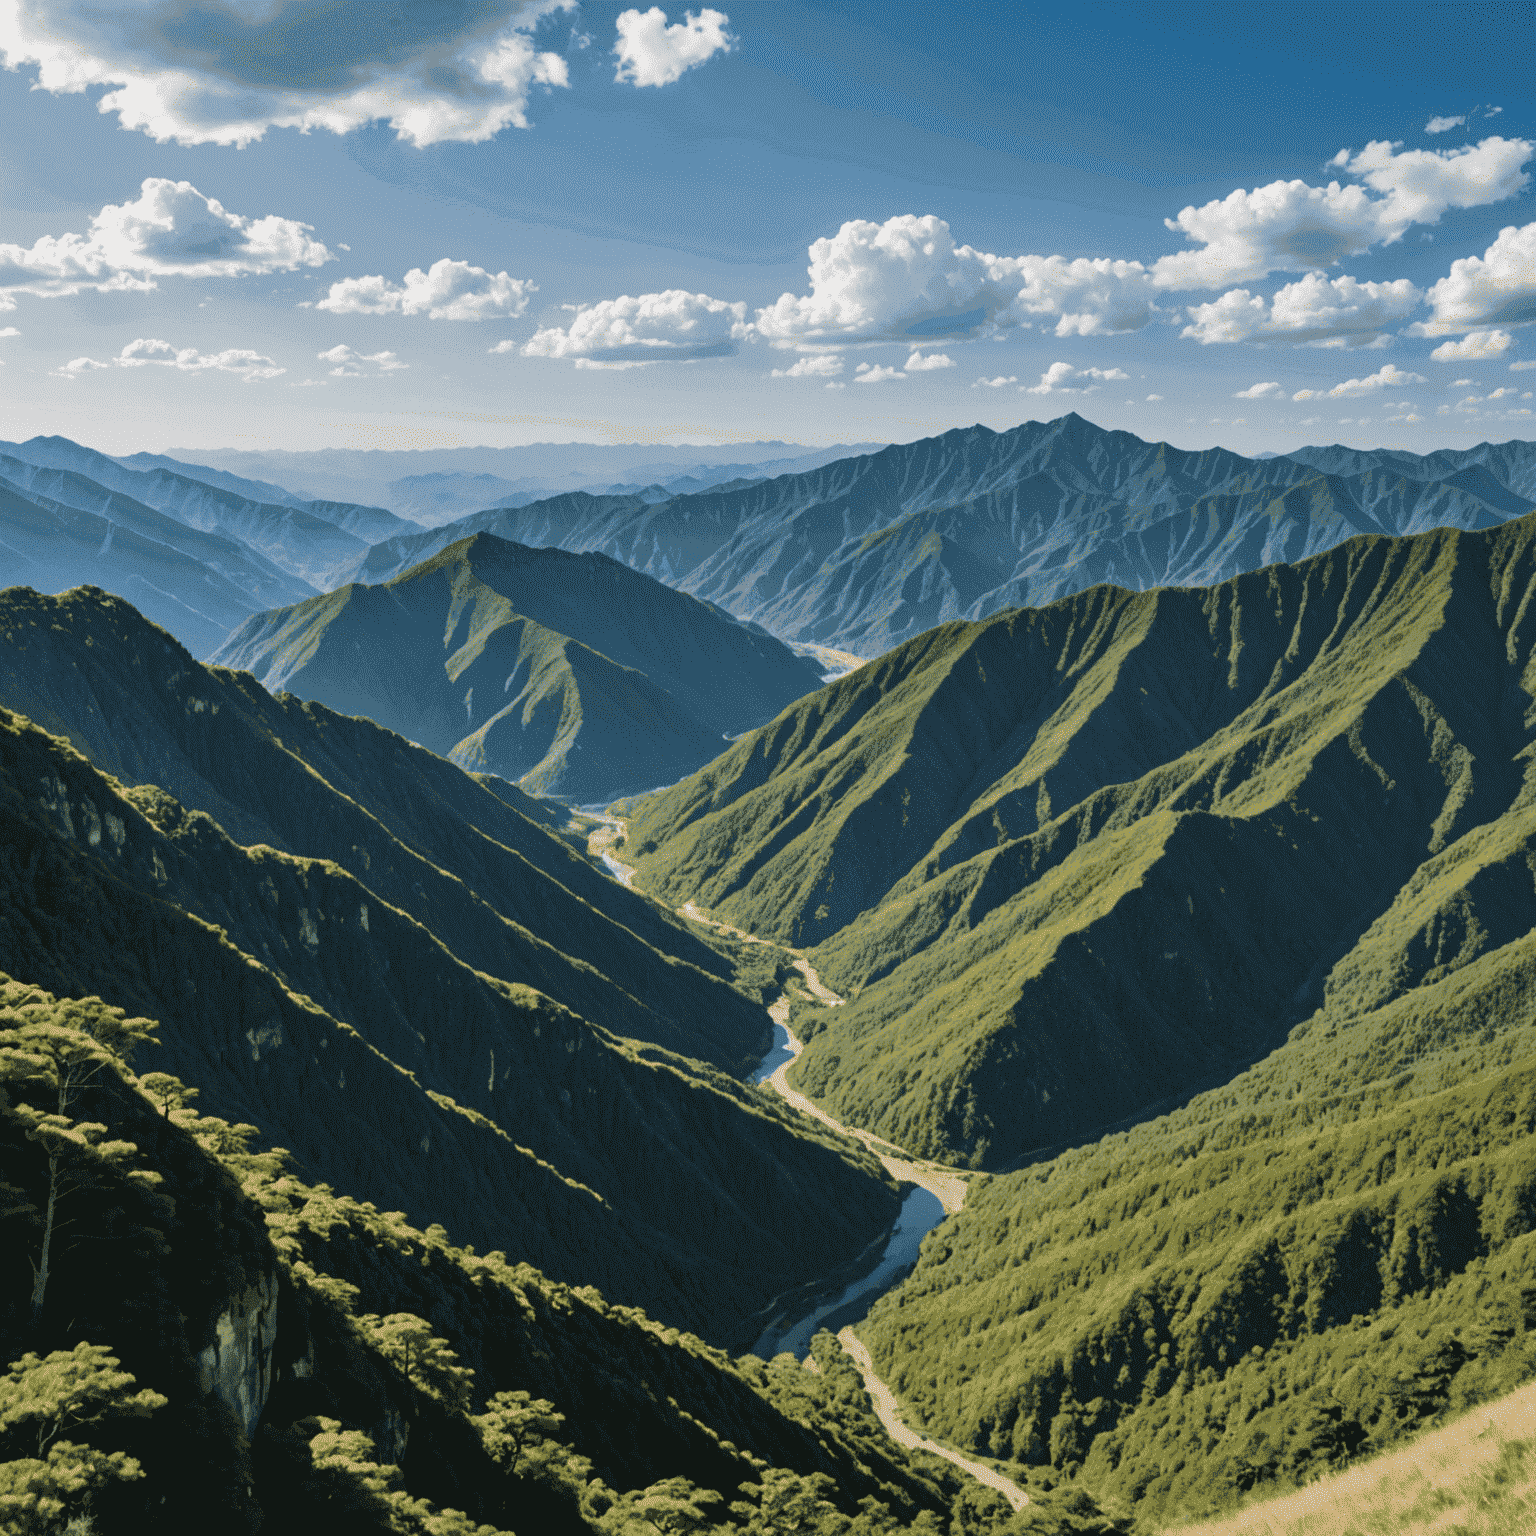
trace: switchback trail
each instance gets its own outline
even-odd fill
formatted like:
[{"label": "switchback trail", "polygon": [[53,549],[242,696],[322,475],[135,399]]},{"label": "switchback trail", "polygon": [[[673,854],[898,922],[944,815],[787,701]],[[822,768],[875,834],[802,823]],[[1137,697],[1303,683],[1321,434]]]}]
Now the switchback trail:
[{"label": "switchback trail", "polygon": [[[788,1070],[805,1046],[788,1028],[790,998],[786,992],[767,1009],[775,1028],[774,1046],[755,1081],[772,1089],[791,1106],[837,1132],[866,1144],[896,1180],[914,1185],[928,1192],[943,1209],[933,1222],[960,1211],[967,1191],[967,1172],[916,1156],[868,1131],[845,1126],[787,1083]],[[1029,1503],[1026,1492],[1002,1474],[918,1433],[903,1421],[895,1394],[876,1374],[869,1354],[850,1326],[839,1330],[838,1341],[860,1372],[881,1423],[899,1444],[936,1454],[1006,1497],[1015,1512]],[[790,955],[810,994],[825,1006],[841,1006],[845,1000],[826,987],[803,953],[761,938],[710,916],[690,900],[677,910],[684,917],[753,944],[761,944]],[[623,885],[632,886],[635,869],[620,862],[609,850],[628,830],[621,818],[606,816],[589,841],[589,849]],[[777,1332],[780,1341],[840,1308],[863,1283],[858,1281],[836,1300],[821,1307],[793,1328]],[[871,1278],[879,1277],[889,1260]],[[771,1326],[764,1339],[776,1333]]]}]

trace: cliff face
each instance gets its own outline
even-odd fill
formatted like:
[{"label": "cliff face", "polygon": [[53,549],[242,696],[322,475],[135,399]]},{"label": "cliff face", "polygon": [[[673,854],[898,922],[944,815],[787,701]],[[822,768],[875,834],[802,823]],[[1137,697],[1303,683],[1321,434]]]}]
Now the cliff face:
[{"label": "cliff face", "polygon": [[212,1393],[234,1414],[249,1439],[255,1435],[273,1384],[273,1354],[277,1339],[278,1317],[278,1275],[275,1270],[259,1272],[254,1282],[229,1299],[229,1304],[213,1322],[213,1338],[197,1355],[199,1390],[205,1395]]}]

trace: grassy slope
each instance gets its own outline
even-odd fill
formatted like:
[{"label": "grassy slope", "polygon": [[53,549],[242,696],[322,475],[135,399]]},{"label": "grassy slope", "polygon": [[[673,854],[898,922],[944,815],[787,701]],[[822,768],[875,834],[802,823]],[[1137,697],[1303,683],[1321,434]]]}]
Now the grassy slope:
[{"label": "grassy slope", "polygon": [[745,729],[816,685],[817,671],[771,639],[601,556],[528,549],[482,534],[452,546],[381,588],[354,587],[251,620],[220,653],[220,660],[253,670],[273,689],[286,687],[346,712],[366,714],[477,770],[492,771],[535,790],[587,801],[672,780],[716,751],[724,732]]},{"label": "grassy slope", "polygon": [[64,995],[92,994],[165,1023],[158,1063],[201,1089],[211,1110],[260,1125],[314,1173],[425,1223],[438,1220],[481,1247],[498,1247],[717,1338],[776,1293],[853,1256],[894,1216],[895,1192],[869,1159],[796,1128],[771,1097],[680,1057],[621,1041],[530,989],[472,970],[414,918],[383,901],[336,863],[233,844],[211,820],[153,787],[124,790],[59,741],[8,712],[0,716],[0,780],[5,838],[0,847],[0,966]]},{"label": "grassy slope", "polygon": [[548,811],[508,784],[495,794],[446,762],[366,720],[343,717],[293,698],[274,699],[248,674],[202,667],[124,602],[85,590],[47,599],[17,588],[0,599],[0,701],[69,740],[97,765],[125,782],[160,784],[186,806],[206,812],[238,841],[336,861],[381,898],[450,939],[454,953],[477,969],[537,988],[596,1024],[735,1070],[758,1056],[766,1028],[760,1008],[728,986],[726,962],[653,904],[617,888],[547,827]]},{"label": "grassy slope", "polygon": [[1322,1479],[1295,1493],[1246,1506],[1238,1515],[1180,1530],[1180,1536],[1394,1536],[1432,1529],[1454,1530],[1458,1536],[1519,1536],[1536,1524],[1536,1386],[1529,1386],[1421,1436],[1404,1448]]},{"label": "grassy slope", "polygon": [[[1354,540],[1334,552],[1202,589],[1130,594],[1111,589],[926,635],[795,707],[686,782],[635,807],[630,833],[643,884],[672,901],[690,894],[744,926],[810,944],[827,981],[854,1001],[826,1018],[798,1067],[799,1082],[841,1114],[923,1150],[996,1166],[1029,1149],[1068,1140],[1224,1077],[1271,1049],[1331,988],[1369,991],[1402,964],[1390,933],[1410,947],[1485,864],[1508,864],[1526,813],[1515,807],[1531,692],[1528,592],[1536,530],[1527,519],[1485,534]],[[1531,906],[1529,890],[1490,931],[1507,932]],[[1422,888],[1416,918],[1398,898]]]}]

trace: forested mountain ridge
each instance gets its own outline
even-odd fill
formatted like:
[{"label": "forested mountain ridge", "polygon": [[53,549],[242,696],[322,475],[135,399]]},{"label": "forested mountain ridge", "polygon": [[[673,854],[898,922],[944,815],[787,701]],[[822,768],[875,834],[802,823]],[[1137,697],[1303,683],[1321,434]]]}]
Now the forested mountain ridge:
[{"label": "forested mountain ridge", "polygon": [[465,534],[484,530],[523,543],[602,552],[797,642],[815,642],[871,657],[941,622],[1045,603],[1109,580],[1135,589],[1209,583],[1280,560],[1296,561],[1359,533],[1412,534],[1439,525],[1486,528],[1536,508],[1536,444],[1515,442],[1427,456],[1321,448],[1255,461],[1220,448],[1192,452],[1099,428],[1075,414],[998,433],[976,426],[732,489],[718,489],[648,504],[643,498],[572,495],[476,513],[444,527],[380,544],[345,575],[373,581],[386,580]]},{"label": "forested mountain ridge", "polygon": [[288,689],[342,711],[368,715],[474,770],[490,771],[532,790],[588,802],[674,780],[716,754],[725,737],[760,722],[819,685],[819,670],[767,634],[601,555],[528,548],[482,533],[460,541],[381,587],[353,586],[251,619],[215,654],[218,662],[251,671],[272,690]]},{"label": "forested mountain ridge", "polygon": [[629,852],[642,884],[669,901],[690,898],[751,930],[808,945],[827,982],[851,1001],[821,1019],[794,1076],[840,1117],[925,1152],[998,1168],[1031,1149],[1079,1139],[1229,1077],[1270,1050],[1319,1005],[1360,1012],[1471,960],[1536,923],[1536,893],[1519,873],[1533,828],[1525,784],[1533,731],[1536,518],[1486,531],[1352,540],[1336,551],[1206,588],[1134,594],[1108,588],[971,625],[948,625],[895,650],[742,739],[706,770],[632,808]]},{"label": "forested mountain ridge", "polygon": [[[0,966],[62,995],[95,994],[163,1025],[157,1063],[202,1091],[205,1105],[291,1148],[306,1171],[422,1223],[438,1222],[480,1247],[514,1250],[555,1276],[587,1284],[714,1338],[727,1334],[777,1292],[851,1259],[893,1219],[897,1197],[879,1167],[848,1144],[799,1127],[771,1098],[695,1061],[613,1035],[517,981],[471,969],[437,935],[333,862],[233,843],[214,822],[151,784],[129,790],[94,769],[69,746],[7,711],[0,724],[0,790],[6,839],[0,850]],[[200,720],[211,715],[188,689],[182,707]]]}]

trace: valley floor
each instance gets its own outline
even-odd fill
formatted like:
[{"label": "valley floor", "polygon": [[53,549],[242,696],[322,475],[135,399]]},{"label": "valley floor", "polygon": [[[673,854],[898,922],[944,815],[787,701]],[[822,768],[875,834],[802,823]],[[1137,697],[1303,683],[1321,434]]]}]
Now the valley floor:
[{"label": "valley floor", "polygon": [[[770,1071],[756,1080],[776,1092],[786,1103],[838,1133],[865,1143],[896,1180],[915,1185],[935,1198],[946,1217],[962,1209],[970,1176],[967,1171],[916,1157],[892,1143],[869,1132],[844,1125],[788,1084],[788,1070],[805,1046],[788,1027],[790,996],[784,993],[768,1010],[775,1028],[775,1048],[768,1061],[779,1058]],[[859,1370],[881,1423],[898,1444],[940,1456],[985,1485],[1004,1495],[1016,1511],[1030,1502],[1023,1489],[1001,1473],[919,1433],[904,1421],[898,1398],[876,1373],[868,1351],[849,1325],[838,1332],[838,1342]],[[790,955],[809,993],[825,1006],[840,1006],[845,1000],[826,987],[805,956],[716,919],[689,900],[677,909],[681,915],[749,943],[766,945]],[[622,885],[631,885],[635,870],[619,861],[611,849],[623,841],[627,827],[622,819],[605,815],[589,838],[588,849]],[[820,1311],[835,1312],[847,1295],[841,1299]]]}]

